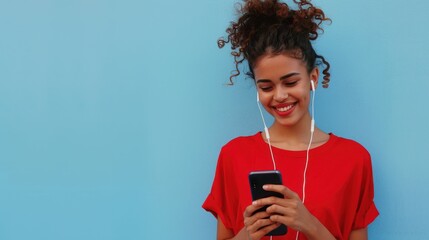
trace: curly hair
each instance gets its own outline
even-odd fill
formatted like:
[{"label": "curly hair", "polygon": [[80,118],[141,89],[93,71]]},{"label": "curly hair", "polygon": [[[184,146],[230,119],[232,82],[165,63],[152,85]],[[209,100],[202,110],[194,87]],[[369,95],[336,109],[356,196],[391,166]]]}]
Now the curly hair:
[{"label": "curly hair", "polygon": [[222,37],[218,40],[219,49],[224,47],[226,43],[231,43],[231,54],[234,58],[235,64],[235,70],[232,71],[230,78],[230,84],[233,85],[233,78],[237,77],[240,73],[239,66],[245,59],[248,62],[250,71],[246,74],[254,79],[253,68],[255,63],[258,58],[265,54],[279,54],[287,52],[291,54],[295,57],[304,61],[309,73],[317,65],[325,64],[324,75],[322,84],[325,89],[329,86],[330,76],[329,70],[330,65],[323,56],[316,54],[310,41],[316,40],[319,35],[319,32],[323,32],[321,24],[326,21],[331,22],[320,8],[314,7],[309,0],[293,0],[297,5],[297,9],[291,9],[288,5],[277,0],[244,0],[244,5],[238,4],[238,10],[239,18],[226,29],[228,36],[226,40]]}]

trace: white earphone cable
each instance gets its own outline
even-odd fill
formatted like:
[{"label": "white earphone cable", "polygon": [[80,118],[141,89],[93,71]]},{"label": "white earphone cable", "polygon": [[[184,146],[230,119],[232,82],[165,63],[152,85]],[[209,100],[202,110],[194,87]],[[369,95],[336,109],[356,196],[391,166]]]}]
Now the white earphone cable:
[{"label": "white earphone cable", "polygon": [[[309,160],[309,152],[312,144],[315,126],[315,121],[314,108],[315,92],[315,88],[313,82],[311,82],[312,86],[312,90],[311,111],[311,117],[312,117],[311,121],[310,134],[310,138],[308,146],[306,152],[306,161],[304,169],[303,179],[302,194],[302,201],[303,205],[305,203],[306,195],[306,177]],[[296,236],[296,240],[298,240],[299,235],[299,231],[297,231]]]},{"label": "white earphone cable", "polygon": [[314,118],[315,120],[314,111],[314,106],[315,94],[315,90],[313,86],[311,105],[311,114],[312,120],[311,118],[310,138],[309,143],[307,148],[306,161],[305,167],[304,170],[303,181],[302,196],[303,194],[302,202],[305,203],[306,193],[305,191],[306,187],[306,174],[308,166],[309,158],[309,152],[312,144],[314,132],[314,127],[315,129],[314,122],[315,124]]},{"label": "white earphone cable", "polygon": [[271,146],[269,131],[266,125],[266,123],[260,106],[259,95],[257,92],[257,103],[258,107],[263,123],[264,127],[264,131],[266,136],[269,147],[270,152],[271,156],[271,158],[273,165],[273,169],[277,171],[276,164],[273,153],[272,148],[272,144]]},{"label": "white earphone cable", "polygon": [[[311,114],[312,120],[311,118],[310,135],[310,139],[307,147],[306,154],[306,159],[303,176],[302,195],[302,201],[303,205],[305,203],[306,195],[305,188],[306,190],[306,177],[309,161],[309,155],[311,147],[313,140],[314,131],[315,127],[314,107],[315,95],[315,89],[313,81],[311,81],[312,89],[311,110]],[[270,138],[269,131],[266,125],[265,119],[263,115],[261,107],[260,106],[259,95],[257,92],[257,103],[258,107],[263,123],[264,127],[264,131],[266,136],[269,147],[274,170],[277,170],[271,143]],[[298,240],[299,235],[299,231],[297,231],[296,236],[296,240]],[[272,240],[274,236],[270,236],[270,240]]]}]

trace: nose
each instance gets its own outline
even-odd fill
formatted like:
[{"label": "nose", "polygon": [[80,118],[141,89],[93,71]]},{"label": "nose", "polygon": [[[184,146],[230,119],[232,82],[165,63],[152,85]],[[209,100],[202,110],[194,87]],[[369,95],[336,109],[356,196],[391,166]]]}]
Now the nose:
[{"label": "nose", "polygon": [[276,89],[274,93],[274,97],[273,97],[275,101],[280,102],[281,102],[285,101],[288,97],[288,93],[286,89],[281,87],[280,87],[276,88]]}]

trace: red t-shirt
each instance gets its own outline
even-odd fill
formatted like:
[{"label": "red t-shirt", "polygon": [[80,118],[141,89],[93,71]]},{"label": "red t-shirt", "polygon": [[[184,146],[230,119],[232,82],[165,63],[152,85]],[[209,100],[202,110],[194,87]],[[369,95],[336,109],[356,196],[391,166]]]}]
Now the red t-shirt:
[{"label": "red t-shirt", "polygon": [[[348,239],[352,230],[366,227],[378,216],[378,212],[373,201],[374,192],[371,159],[367,150],[357,142],[330,134],[329,142],[310,150],[306,181],[306,196],[305,207],[338,239]],[[225,145],[221,150],[211,191],[203,205],[204,209],[213,213],[215,217],[219,217],[227,228],[232,230],[236,234],[244,227],[243,214],[246,207],[251,204],[251,196],[248,175],[250,171],[267,170],[272,170],[273,166],[268,145],[262,137],[260,132],[252,136],[236,138]],[[303,175],[306,158],[306,151],[290,151],[273,147],[273,152],[277,167],[282,174],[283,184],[295,192],[302,198],[302,191]],[[290,228],[285,236],[274,237],[274,239],[295,239],[296,232]],[[304,235],[300,233],[300,239],[306,239]]]}]

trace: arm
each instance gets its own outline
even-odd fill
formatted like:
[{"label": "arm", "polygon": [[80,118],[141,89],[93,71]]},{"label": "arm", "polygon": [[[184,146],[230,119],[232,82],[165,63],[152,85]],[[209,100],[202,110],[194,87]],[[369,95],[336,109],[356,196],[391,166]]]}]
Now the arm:
[{"label": "arm", "polygon": [[[310,239],[335,239],[329,231],[320,223],[321,230],[320,228],[319,230],[314,232],[316,234],[312,236],[314,237],[306,236]],[[367,228],[364,228],[362,229],[353,230],[349,236],[349,240],[368,240]]]},{"label": "arm", "polygon": [[322,223],[315,217],[309,213],[311,215],[310,217],[311,221],[308,221],[307,227],[302,229],[301,232],[310,240],[329,240],[334,240],[336,239]]},{"label": "arm", "polygon": [[367,228],[363,228],[361,229],[353,230],[350,235],[349,240],[368,240],[368,235]]},{"label": "arm", "polygon": [[245,230],[244,232],[244,227],[235,237],[231,230],[225,227],[225,226],[220,218],[218,218],[217,231],[217,240],[247,240]]}]

